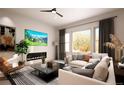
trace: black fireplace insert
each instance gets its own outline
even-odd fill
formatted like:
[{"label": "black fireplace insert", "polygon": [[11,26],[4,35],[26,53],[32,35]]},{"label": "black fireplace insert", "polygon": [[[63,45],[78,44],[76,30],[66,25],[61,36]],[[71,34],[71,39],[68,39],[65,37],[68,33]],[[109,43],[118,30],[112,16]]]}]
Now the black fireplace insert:
[{"label": "black fireplace insert", "polygon": [[36,52],[34,53],[28,53],[27,56],[27,61],[35,60],[47,58],[47,52]]}]

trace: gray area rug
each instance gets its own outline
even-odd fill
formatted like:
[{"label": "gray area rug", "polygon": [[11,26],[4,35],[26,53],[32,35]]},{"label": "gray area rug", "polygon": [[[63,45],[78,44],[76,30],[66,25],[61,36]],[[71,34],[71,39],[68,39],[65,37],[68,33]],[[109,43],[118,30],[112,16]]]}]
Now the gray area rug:
[{"label": "gray area rug", "polygon": [[20,70],[15,74],[11,75],[11,77],[16,85],[56,85],[58,80],[57,78],[54,79],[48,83],[47,83],[40,78],[39,78],[31,73],[34,69],[33,68],[29,66],[26,66]]}]

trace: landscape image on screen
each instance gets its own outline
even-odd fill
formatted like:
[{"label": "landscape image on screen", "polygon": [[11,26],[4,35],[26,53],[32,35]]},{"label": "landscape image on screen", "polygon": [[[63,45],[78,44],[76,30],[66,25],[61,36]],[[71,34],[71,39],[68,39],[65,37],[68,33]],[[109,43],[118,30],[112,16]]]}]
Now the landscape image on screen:
[{"label": "landscape image on screen", "polygon": [[28,45],[33,46],[47,46],[48,45],[47,40],[48,42],[48,34],[46,33],[36,31],[27,29],[25,31],[25,40]]}]

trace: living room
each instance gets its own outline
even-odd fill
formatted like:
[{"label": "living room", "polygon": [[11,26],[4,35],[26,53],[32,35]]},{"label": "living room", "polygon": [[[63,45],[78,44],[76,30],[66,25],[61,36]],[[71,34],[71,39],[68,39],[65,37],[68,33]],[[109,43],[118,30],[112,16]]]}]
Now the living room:
[{"label": "living room", "polygon": [[[123,77],[124,77],[123,73],[123,65],[119,68],[117,67],[114,71],[115,68],[113,64],[115,63],[120,66],[119,64],[123,55],[119,52],[111,52],[107,50],[104,53],[104,50],[100,52],[100,47],[108,47],[113,49],[117,48],[116,46],[123,42],[123,33],[124,13],[124,9],[112,8],[96,8],[92,9],[88,8],[82,9],[84,8],[28,8],[23,8],[21,9],[17,8],[11,9],[13,8],[0,8],[0,32],[1,38],[0,45],[2,45],[2,37],[8,35],[8,33],[12,33],[14,45],[12,49],[5,47],[0,47],[0,57],[2,57],[1,62],[8,62],[3,66],[1,66],[0,83],[2,85],[61,85],[89,85],[110,84],[108,85],[124,84]],[[105,77],[99,80],[95,79],[92,79],[95,70],[87,70],[93,75],[88,77],[87,75],[81,75],[83,73],[80,73],[87,63],[88,64],[90,57],[86,63],[88,55],[94,57],[98,56],[102,57],[109,54],[112,55],[108,58],[112,57],[112,58],[109,64],[108,72],[105,73],[100,76]],[[70,59],[69,58],[71,54],[74,58],[73,54],[75,54],[76,58],[80,56],[79,60],[84,59],[78,54],[87,54],[82,57],[86,56],[84,62],[79,61],[75,63],[69,63]],[[104,29],[101,25],[105,23],[101,21],[105,21],[108,19],[112,21],[107,21],[107,25],[106,29],[111,31],[104,33],[106,32],[100,33],[99,31]],[[27,45],[26,48],[27,48],[26,52],[20,51],[22,46],[18,47],[21,43],[25,44],[25,41]],[[117,43],[113,41],[105,38],[103,37],[108,36],[109,37],[110,33],[114,38]],[[6,65],[13,66],[7,70]],[[8,42],[8,38],[6,42],[3,43],[7,45],[9,41]],[[37,40],[38,36],[42,39]],[[103,40],[103,38],[105,39],[105,42],[99,40]],[[45,69],[49,67],[53,69]],[[45,72],[45,74],[41,74],[41,72]],[[108,82],[105,82],[107,77]],[[73,17],[72,14],[76,14]],[[31,40],[30,42],[25,40]],[[76,73],[72,73],[73,70]],[[87,71],[83,71],[86,74]],[[31,36],[31,39],[29,37],[27,36]],[[35,39],[32,38],[35,37]],[[114,42],[115,46],[113,44]],[[23,71],[23,76],[22,74]],[[70,78],[73,77],[75,78]]]}]

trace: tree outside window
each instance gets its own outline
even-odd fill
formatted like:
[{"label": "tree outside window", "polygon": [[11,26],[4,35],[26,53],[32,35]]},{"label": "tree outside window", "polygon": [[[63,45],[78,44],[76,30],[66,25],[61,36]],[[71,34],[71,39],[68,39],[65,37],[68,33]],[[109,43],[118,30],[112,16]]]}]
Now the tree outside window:
[{"label": "tree outside window", "polygon": [[89,30],[80,31],[76,32],[73,32],[73,38],[72,41],[73,39],[72,44],[72,51],[75,52],[90,52],[91,50],[91,30],[89,29]]}]

